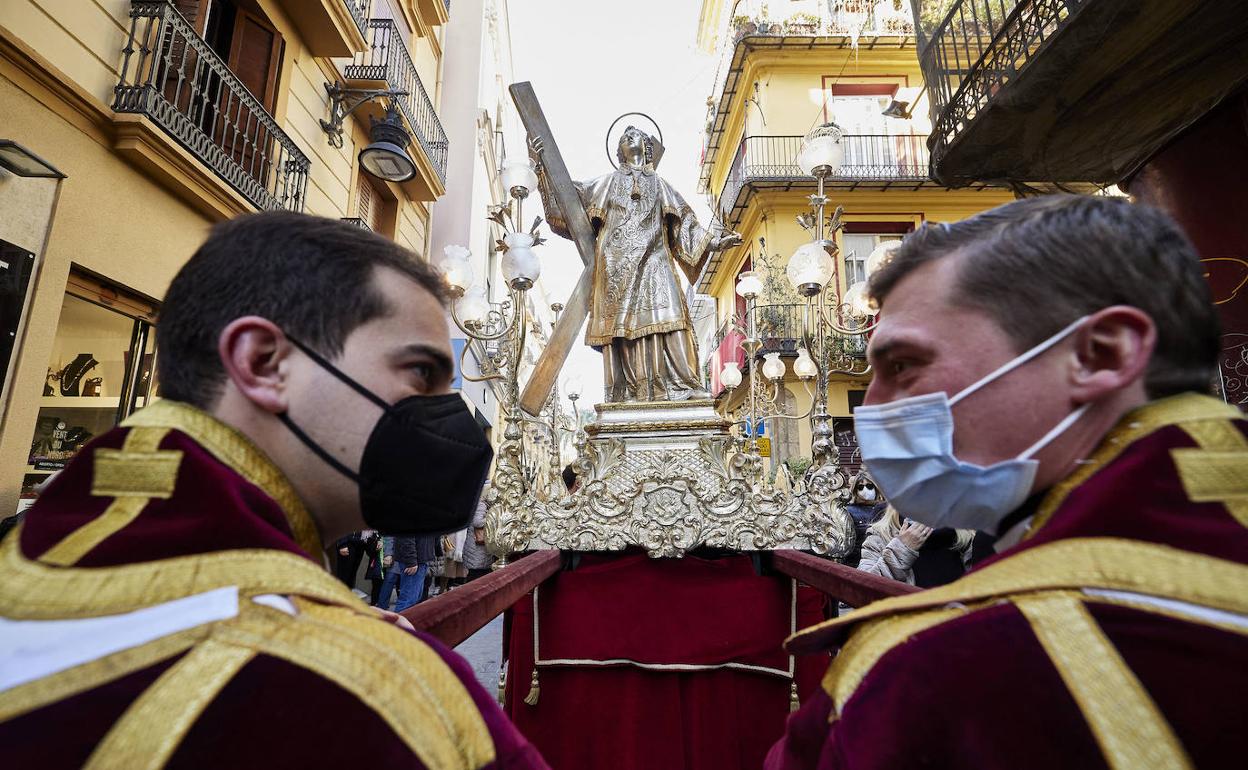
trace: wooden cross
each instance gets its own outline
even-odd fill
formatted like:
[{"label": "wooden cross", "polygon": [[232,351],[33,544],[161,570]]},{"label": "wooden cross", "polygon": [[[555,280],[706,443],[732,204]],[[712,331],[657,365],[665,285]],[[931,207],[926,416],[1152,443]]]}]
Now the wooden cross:
[{"label": "wooden cross", "polygon": [[546,402],[557,377],[576,340],[577,335],[589,312],[595,260],[595,233],[530,83],[513,83],[509,89],[530,139],[541,139],[543,147],[542,158],[543,171],[585,267],[552,332],[550,339],[538,359],[519,401],[521,408],[531,415],[538,415]]}]

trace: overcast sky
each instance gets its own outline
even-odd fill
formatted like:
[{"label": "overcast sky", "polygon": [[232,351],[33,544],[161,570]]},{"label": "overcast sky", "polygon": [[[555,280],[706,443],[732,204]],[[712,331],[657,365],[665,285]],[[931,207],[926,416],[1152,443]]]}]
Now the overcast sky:
[{"label": "overcast sky", "polygon": [[[636,111],[651,115],[662,130],[666,150],[658,172],[685,197],[706,225],[708,210],[697,188],[701,135],[718,59],[696,50],[699,0],[510,0],[514,74],[518,81],[530,80],[573,178],[584,181],[612,170],[604,147],[605,133],[613,120],[622,113]],[[571,242],[544,231],[550,240],[541,248],[542,278],[552,301],[565,301],[579,277],[581,262]],[[602,356],[580,344],[565,367],[561,380],[574,372],[585,386],[581,408],[602,402]],[[650,130],[642,118],[637,127]]]}]

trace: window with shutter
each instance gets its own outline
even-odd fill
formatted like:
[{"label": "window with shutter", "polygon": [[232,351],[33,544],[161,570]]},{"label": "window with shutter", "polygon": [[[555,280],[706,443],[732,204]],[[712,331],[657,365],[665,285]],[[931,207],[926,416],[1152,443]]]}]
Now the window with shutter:
[{"label": "window with shutter", "polygon": [[376,192],[366,174],[361,172],[358,179],[357,204],[357,216],[375,232],[379,231],[380,207]]}]

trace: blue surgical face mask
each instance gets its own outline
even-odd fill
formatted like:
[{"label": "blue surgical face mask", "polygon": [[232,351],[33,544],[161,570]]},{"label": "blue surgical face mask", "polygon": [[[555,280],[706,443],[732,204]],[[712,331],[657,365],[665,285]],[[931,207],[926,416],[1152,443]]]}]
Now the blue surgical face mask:
[{"label": "blue surgical face mask", "polygon": [[973,529],[995,534],[999,523],[1029,496],[1039,464],[1032,456],[1070,427],[1084,414],[1090,404],[1080,406],[1016,458],[984,466],[959,461],[953,454],[954,423],[950,408],[976,391],[1035,358],[1071,334],[1086,320],[1086,315],[950,398],[943,391],[910,397],[884,404],[858,407],[854,410],[855,427],[863,461],[877,485],[897,511],[928,526]]}]

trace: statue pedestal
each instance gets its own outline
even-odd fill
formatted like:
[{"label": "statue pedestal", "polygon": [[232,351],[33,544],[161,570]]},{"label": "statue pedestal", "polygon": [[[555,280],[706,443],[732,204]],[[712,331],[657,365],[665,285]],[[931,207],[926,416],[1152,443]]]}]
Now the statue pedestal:
[{"label": "statue pedestal", "polygon": [[747,476],[748,458],[736,449],[729,431],[730,423],[715,412],[712,400],[707,399],[682,402],[629,402],[598,405],[596,421],[585,428],[586,436],[576,466],[582,484],[576,492],[548,503],[506,481],[517,476],[497,476],[488,499],[487,540],[498,554],[532,550],[619,551],[632,547],[643,547],[651,557],[679,557],[700,545],[739,551],[799,549],[835,557],[843,556],[854,541],[853,524],[840,499],[848,496],[848,479],[842,471],[812,474],[804,494],[793,495],[761,487]]}]

